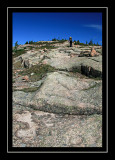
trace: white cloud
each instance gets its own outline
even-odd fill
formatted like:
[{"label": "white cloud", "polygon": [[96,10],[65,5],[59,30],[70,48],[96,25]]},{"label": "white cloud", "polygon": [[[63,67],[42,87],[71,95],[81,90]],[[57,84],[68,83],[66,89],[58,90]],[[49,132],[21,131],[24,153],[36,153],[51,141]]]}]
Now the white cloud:
[{"label": "white cloud", "polygon": [[88,24],[90,25],[84,25],[84,27],[88,27],[93,28],[100,30],[102,29],[102,25],[92,24]]}]

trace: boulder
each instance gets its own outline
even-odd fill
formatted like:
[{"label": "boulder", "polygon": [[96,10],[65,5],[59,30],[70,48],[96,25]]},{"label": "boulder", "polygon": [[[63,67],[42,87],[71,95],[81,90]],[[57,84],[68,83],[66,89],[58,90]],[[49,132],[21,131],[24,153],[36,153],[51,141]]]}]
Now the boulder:
[{"label": "boulder", "polygon": [[98,56],[100,54],[98,53],[97,53],[95,49],[94,50],[94,46],[93,48],[92,46],[90,55],[91,57]]},{"label": "boulder", "polygon": [[81,49],[77,48],[73,48],[73,51],[76,52],[81,52]]},{"label": "boulder", "polygon": [[90,52],[88,51],[81,51],[79,55],[79,57],[89,57],[90,56]]},{"label": "boulder", "polygon": [[20,91],[17,91],[13,93],[13,99],[15,103],[21,103],[21,105],[30,106],[35,109],[50,112],[57,113],[72,114],[76,114],[80,115],[85,114],[85,115],[96,114],[101,114],[102,112],[102,85],[100,81],[99,82],[88,79],[83,80],[74,78],[75,77],[70,77],[63,72],[63,73],[58,72],[54,72],[48,74],[44,82],[40,88],[39,90],[34,93],[24,93]]},{"label": "boulder", "polygon": [[[62,70],[76,72],[81,72],[81,73],[86,75],[87,76],[89,75],[93,77],[94,75],[94,77],[98,77],[98,75],[101,79],[102,75],[102,56],[94,57],[80,57],[73,55],[73,58],[72,55],[70,59],[70,56],[57,57],[53,57],[49,59],[45,59],[45,63],[46,63],[57,69]],[[91,69],[90,74],[86,73],[88,72],[87,67],[90,67]]]},{"label": "boulder", "polygon": [[79,57],[86,57],[84,56],[88,57],[92,57],[99,56],[99,52],[98,54],[94,48],[93,46],[91,49],[91,51],[83,49],[85,50],[81,51]]},{"label": "boulder", "polygon": [[23,77],[22,76],[22,80],[29,81],[29,77],[27,75]]},{"label": "boulder", "polygon": [[46,52],[47,52],[47,49],[45,47],[43,51]]},{"label": "boulder", "polygon": [[84,60],[82,64],[81,62],[81,73],[89,77],[102,78],[102,56],[97,56],[99,57],[91,57],[87,58],[85,61]]}]

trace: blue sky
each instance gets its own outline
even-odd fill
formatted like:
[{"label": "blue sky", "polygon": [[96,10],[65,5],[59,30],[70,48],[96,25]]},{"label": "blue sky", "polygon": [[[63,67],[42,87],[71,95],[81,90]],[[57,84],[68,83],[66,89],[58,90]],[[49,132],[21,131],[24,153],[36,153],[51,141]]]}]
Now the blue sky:
[{"label": "blue sky", "polygon": [[15,12],[12,14],[13,22],[12,28],[13,34],[13,47],[16,41],[18,41],[18,44],[25,44],[26,41],[30,41],[32,40],[36,42],[37,41],[42,41],[42,40],[46,41],[51,40],[54,38],[65,39],[66,37],[67,41],[71,35],[73,41],[74,40],[78,40],[83,43],[90,42],[88,41],[93,40],[93,44],[98,42],[101,46],[102,44],[102,13],[90,12],[63,12],[64,13],[58,12],[31,12]]}]

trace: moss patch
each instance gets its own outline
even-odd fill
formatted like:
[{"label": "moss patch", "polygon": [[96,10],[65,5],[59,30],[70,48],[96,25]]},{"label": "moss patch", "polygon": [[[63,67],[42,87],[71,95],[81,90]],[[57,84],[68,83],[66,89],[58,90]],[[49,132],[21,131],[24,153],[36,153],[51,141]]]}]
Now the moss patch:
[{"label": "moss patch", "polygon": [[[27,69],[19,73],[23,75],[28,75],[30,80],[34,82],[35,81],[37,81],[41,79],[45,76],[47,76],[45,75],[49,72],[54,72],[56,69],[55,68],[50,66],[51,65],[40,64],[42,65],[35,65],[28,69]],[[31,73],[34,73],[34,75],[31,75]]]},{"label": "moss patch", "polygon": [[20,50],[15,50],[14,53],[13,58],[17,57],[27,52],[23,49],[18,49]]},{"label": "moss patch", "polygon": [[37,91],[39,87],[35,87],[31,88],[27,88],[21,89],[21,91],[26,92],[33,92]]},{"label": "moss patch", "polygon": [[22,68],[21,63],[19,60],[18,62],[14,63],[14,69],[17,69]]}]

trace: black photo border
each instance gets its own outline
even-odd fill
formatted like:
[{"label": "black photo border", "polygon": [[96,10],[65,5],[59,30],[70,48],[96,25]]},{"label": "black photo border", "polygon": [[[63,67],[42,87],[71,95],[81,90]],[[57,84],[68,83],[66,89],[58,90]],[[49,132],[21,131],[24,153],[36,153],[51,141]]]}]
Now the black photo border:
[{"label": "black photo border", "polygon": [[[8,75],[8,94],[7,113],[7,153],[108,153],[108,110],[107,91],[107,67],[108,47],[108,7],[7,7],[7,55]],[[78,147],[32,147],[12,147],[12,32],[12,13],[15,12],[101,12],[102,14],[102,86],[103,84],[102,91],[103,96],[102,105],[102,123],[103,121],[102,130],[102,147],[86,147],[82,148]]]}]

